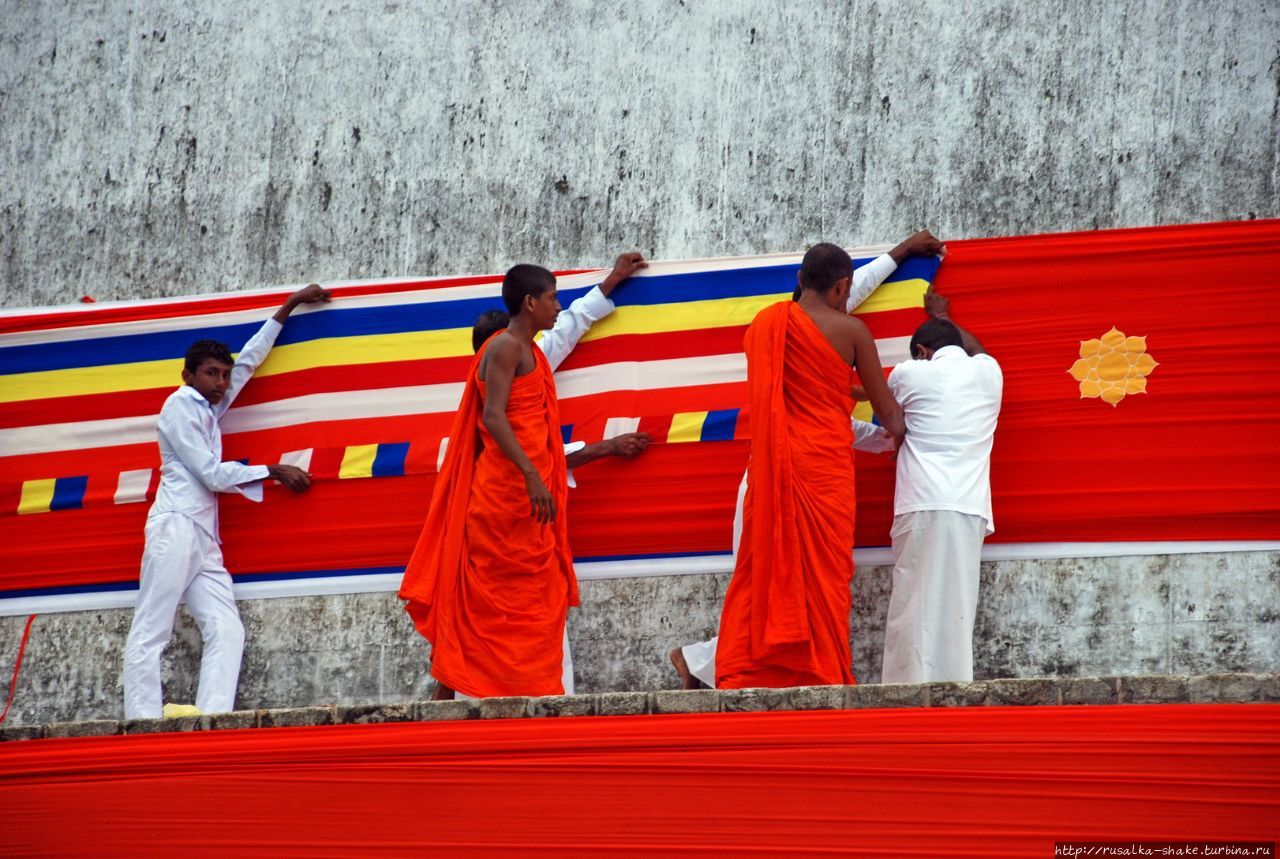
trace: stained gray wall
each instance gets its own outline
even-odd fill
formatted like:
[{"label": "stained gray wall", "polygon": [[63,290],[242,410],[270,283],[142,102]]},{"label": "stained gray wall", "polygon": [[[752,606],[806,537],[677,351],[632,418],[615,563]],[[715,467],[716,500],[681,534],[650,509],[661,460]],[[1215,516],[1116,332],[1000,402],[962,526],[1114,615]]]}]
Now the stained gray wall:
[{"label": "stained gray wall", "polygon": [[75,2],[0,0],[0,305],[19,306],[76,300],[186,294],[322,279],[500,270],[521,259],[560,267],[599,263],[625,245],[663,259],[797,250],[820,238],[857,244],[890,241],[921,225],[958,237],[1279,215],[1280,5],[1271,0],[1155,2],[791,2],[683,0],[503,2]]},{"label": "stained gray wall", "polygon": [[[498,271],[521,259],[557,267],[599,264],[624,245],[661,258],[795,251],[820,238],[858,244],[891,241],[922,225],[950,238],[1280,215],[1280,5],[1270,0],[1155,2],[707,2],[674,0],[448,3],[52,2],[0,0],[0,307],[197,293],[324,279]],[[985,564],[977,659],[980,677],[1275,670],[1280,662],[1280,558],[1275,553]],[[402,700],[423,695],[426,650],[389,594],[245,602],[249,641],[239,698],[243,707]],[[594,690],[671,686],[665,650],[714,630],[726,577],[690,576],[585,583],[583,608],[570,621],[581,687]],[[119,715],[119,662],[129,611],[44,615],[37,620],[10,721],[23,722]],[[861,680],[877,679],[888,570],[865,568],[855,584],[854,663]],[[170,700],[191,700],[199,643],[193,626],[184,620],[165,662]],[[23,619],[0,618],[0,678],[11,671]]]},{"label": "stained gray wall", "polygon": [[[982,568],[980,611],[975,632],[976,678],[1271,672],[1280,664],[1280,554],[1264,552],[1233,554],[985,563]],[[392,593],[243,601],[247,643],[237,703],[241,709],[329,704],[391,703],[428,697],[427,649]],[[583,582],[581,607],[570,613],[570,632],[579,692],[678,688],[678,678],[667,660],[668,650],[715,632],[728,575],[687,575]],[[130,610],[41,615],[35,622],[8,723],[22,724],[121,717],[120,667]],[[878,682],[891,574],[889,567],[863,567],[855,575],[851,624],[855,674],[860,682]],[[198,630],[184,612],[163,663],[166,701],[193,702],[200,646]],[[0,618],[0,677],[9,678],[25,618]]]}]

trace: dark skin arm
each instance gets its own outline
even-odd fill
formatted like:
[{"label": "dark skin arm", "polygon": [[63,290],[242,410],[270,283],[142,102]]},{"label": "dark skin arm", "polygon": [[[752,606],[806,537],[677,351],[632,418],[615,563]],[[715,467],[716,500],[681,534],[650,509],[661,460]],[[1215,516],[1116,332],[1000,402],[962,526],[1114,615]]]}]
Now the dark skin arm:
[{"label": "dark skin arm", "polygon": [[628,433],[607,440],[590,444],[566,456],[567,467],[572,469],[604,457],[613,456],[629,460],[638,457],[645,450],[652,439],[648,433]]},{"label": "dark skin arm", "polygon": [[639,252],[627,252],[618,256],[612,270],[598,287],[607,298],[617,286],[641,269],[648,267],[648,264]]},{"label": "dark skin arm", "polygon": [[326,303],[331,300],[331,293],[317,284],[313,283],[291,294],[284,304],[277,311],[272,318],[283,325],[293,310],[301,304]]},{"label": "dark skin arm", "polygon": [[922,230],[909,237],[892,249],[889,253],[896,263],[900,264],[912,256],[933,256],[945,254],[945,245],[928,230]]},{"label": "dark skin arm", "polygon": [[297,494],[308,490],[311,480],[311,475],[302,469],[292,465],[282,464],[267,465],[270,478],[277,480],[286,487]]},{"label": "dark skin arm", "polygon": [[482,420],[501,450],[523,474],[531,503],[531,513],[537,522],[544,524],[553,522],[556,515],[554,498],[516,438],[506,413],[512,384],[523,359],[533,362],[531,347],[505,332],[494,337],[485,351],[483,373],[487,388]]},{"label": "dark skin arm", "polygon": [[906,429],[901,407],[888,388],[873,338],[863,321],[847,316],[847,321],[853,324],[854,365],[858,372],[865,394],[882,426],[887,431],[899,441],[905,434]]},{"label": "dark skin arm", "polygon": [[963,338],[963,347],[970,356],[978,354],[986,354],[986,349],[971,332],[959,325],[951,318],[949,299],[934,290],[932,282],[924,295],[924,308],[927,314],[931,318],[948,320],[958,328]]}]

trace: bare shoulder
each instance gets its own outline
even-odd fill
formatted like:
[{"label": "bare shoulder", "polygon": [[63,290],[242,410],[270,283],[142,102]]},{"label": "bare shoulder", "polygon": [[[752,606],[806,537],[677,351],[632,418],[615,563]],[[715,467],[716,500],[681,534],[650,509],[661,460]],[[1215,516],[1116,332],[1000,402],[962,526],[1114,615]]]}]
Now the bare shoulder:
[{"label": "bare shoulder", "polygon": [[842,333],[846,334],[855,342],[872,340],[869,328],[862,320],[853,316],[833,311],[834,315],[838,318]]},{"label": "bare shoulder", "polygon": [[484,347],[477,370],[478,377],[483,381],[487,381],[487,375],[491,366],[501,371],[513,369],[520,362],[520,343],[513,337],[504,331],[491,338]]}]

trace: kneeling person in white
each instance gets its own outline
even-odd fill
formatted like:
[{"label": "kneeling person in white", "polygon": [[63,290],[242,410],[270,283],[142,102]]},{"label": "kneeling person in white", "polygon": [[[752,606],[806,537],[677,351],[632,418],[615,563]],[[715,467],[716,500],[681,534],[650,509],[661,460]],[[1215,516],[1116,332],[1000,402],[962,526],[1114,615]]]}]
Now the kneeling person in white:
[{"label": "kneeling person in white", "polygon": [[919,328],[911,340],[912,359],[897,365],[888,378],[889,388],[902,407],[908,431],[898,454],[892,539],[895,562],[887,619],[881,683],[973,680],[973,632],[978,596],[981,546],[987,534],[994,532],[989,475],[992,444],[1002,397],[1002,370],[973,336],[950,320],[948,299],[929,288],[924,305],[931,319]]},{"label": "kneeling person in white", "polygon": [[329,293],[314,284],[293,294],[247,343],[234,363],[226,345],[210,340],[199,341],[187,351],[182,377],[185,384],[166,399],[157,423],[161,461],[161,483],[147,520],[138,599],[125,650],[123,677],[126,718],[159,718],[162,714],[160,655],[171,636],[177,608],[183,600],[199,626],[204,644],[196,706],[205,713],[232,711],[245,638],[233,592],[231,578],[223,564],[218,526],[218,492],[237,492],[254,501],[262,501],[262,480],[270,476],[298,493],[309,488],[310,474],[291,465],[250,466],[222,460],[220,418],[269,352],[290,312],[300,304],[329,301]]}]

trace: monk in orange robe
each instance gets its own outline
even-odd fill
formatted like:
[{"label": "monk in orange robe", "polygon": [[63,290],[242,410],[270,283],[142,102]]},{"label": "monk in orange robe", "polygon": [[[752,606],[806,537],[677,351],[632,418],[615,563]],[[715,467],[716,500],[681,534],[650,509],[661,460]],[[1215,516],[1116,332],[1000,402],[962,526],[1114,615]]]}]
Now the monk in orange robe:
[{"label": "monk in orange robe", "polygon": [[849,255],[836,245],[818,244],[805,253],[799,273],[799,298],[767,307],[754,318],[745,339],[752,434],[742,536],[734,573],[724,601],[717,655],[717,688],[778,687],[853,683],[849,625],[855,499],[851,420],[854,366],[883,427],[900,439],[905,429],[900,408],[888,390],[873,339],[863,322],[844,313],[854,271]]},{"label": "monk in orange robe", "polygon": [[487,339],[473,361],[420,539],[408,564],[399,593],[418,631],[432,643],[431,673],[439,682],[436,698],[451,698],[456,691],[472,697],[562,694],[562,646],[567,607],[578,604],[578,591],[563,514],[568,487],[556,393],[551,368],[533,339],[537,331],[551,328],[560,309],[553,274],[539,266],[517,265],[504,278],[503,297],[511,316],[509,327]]}]

